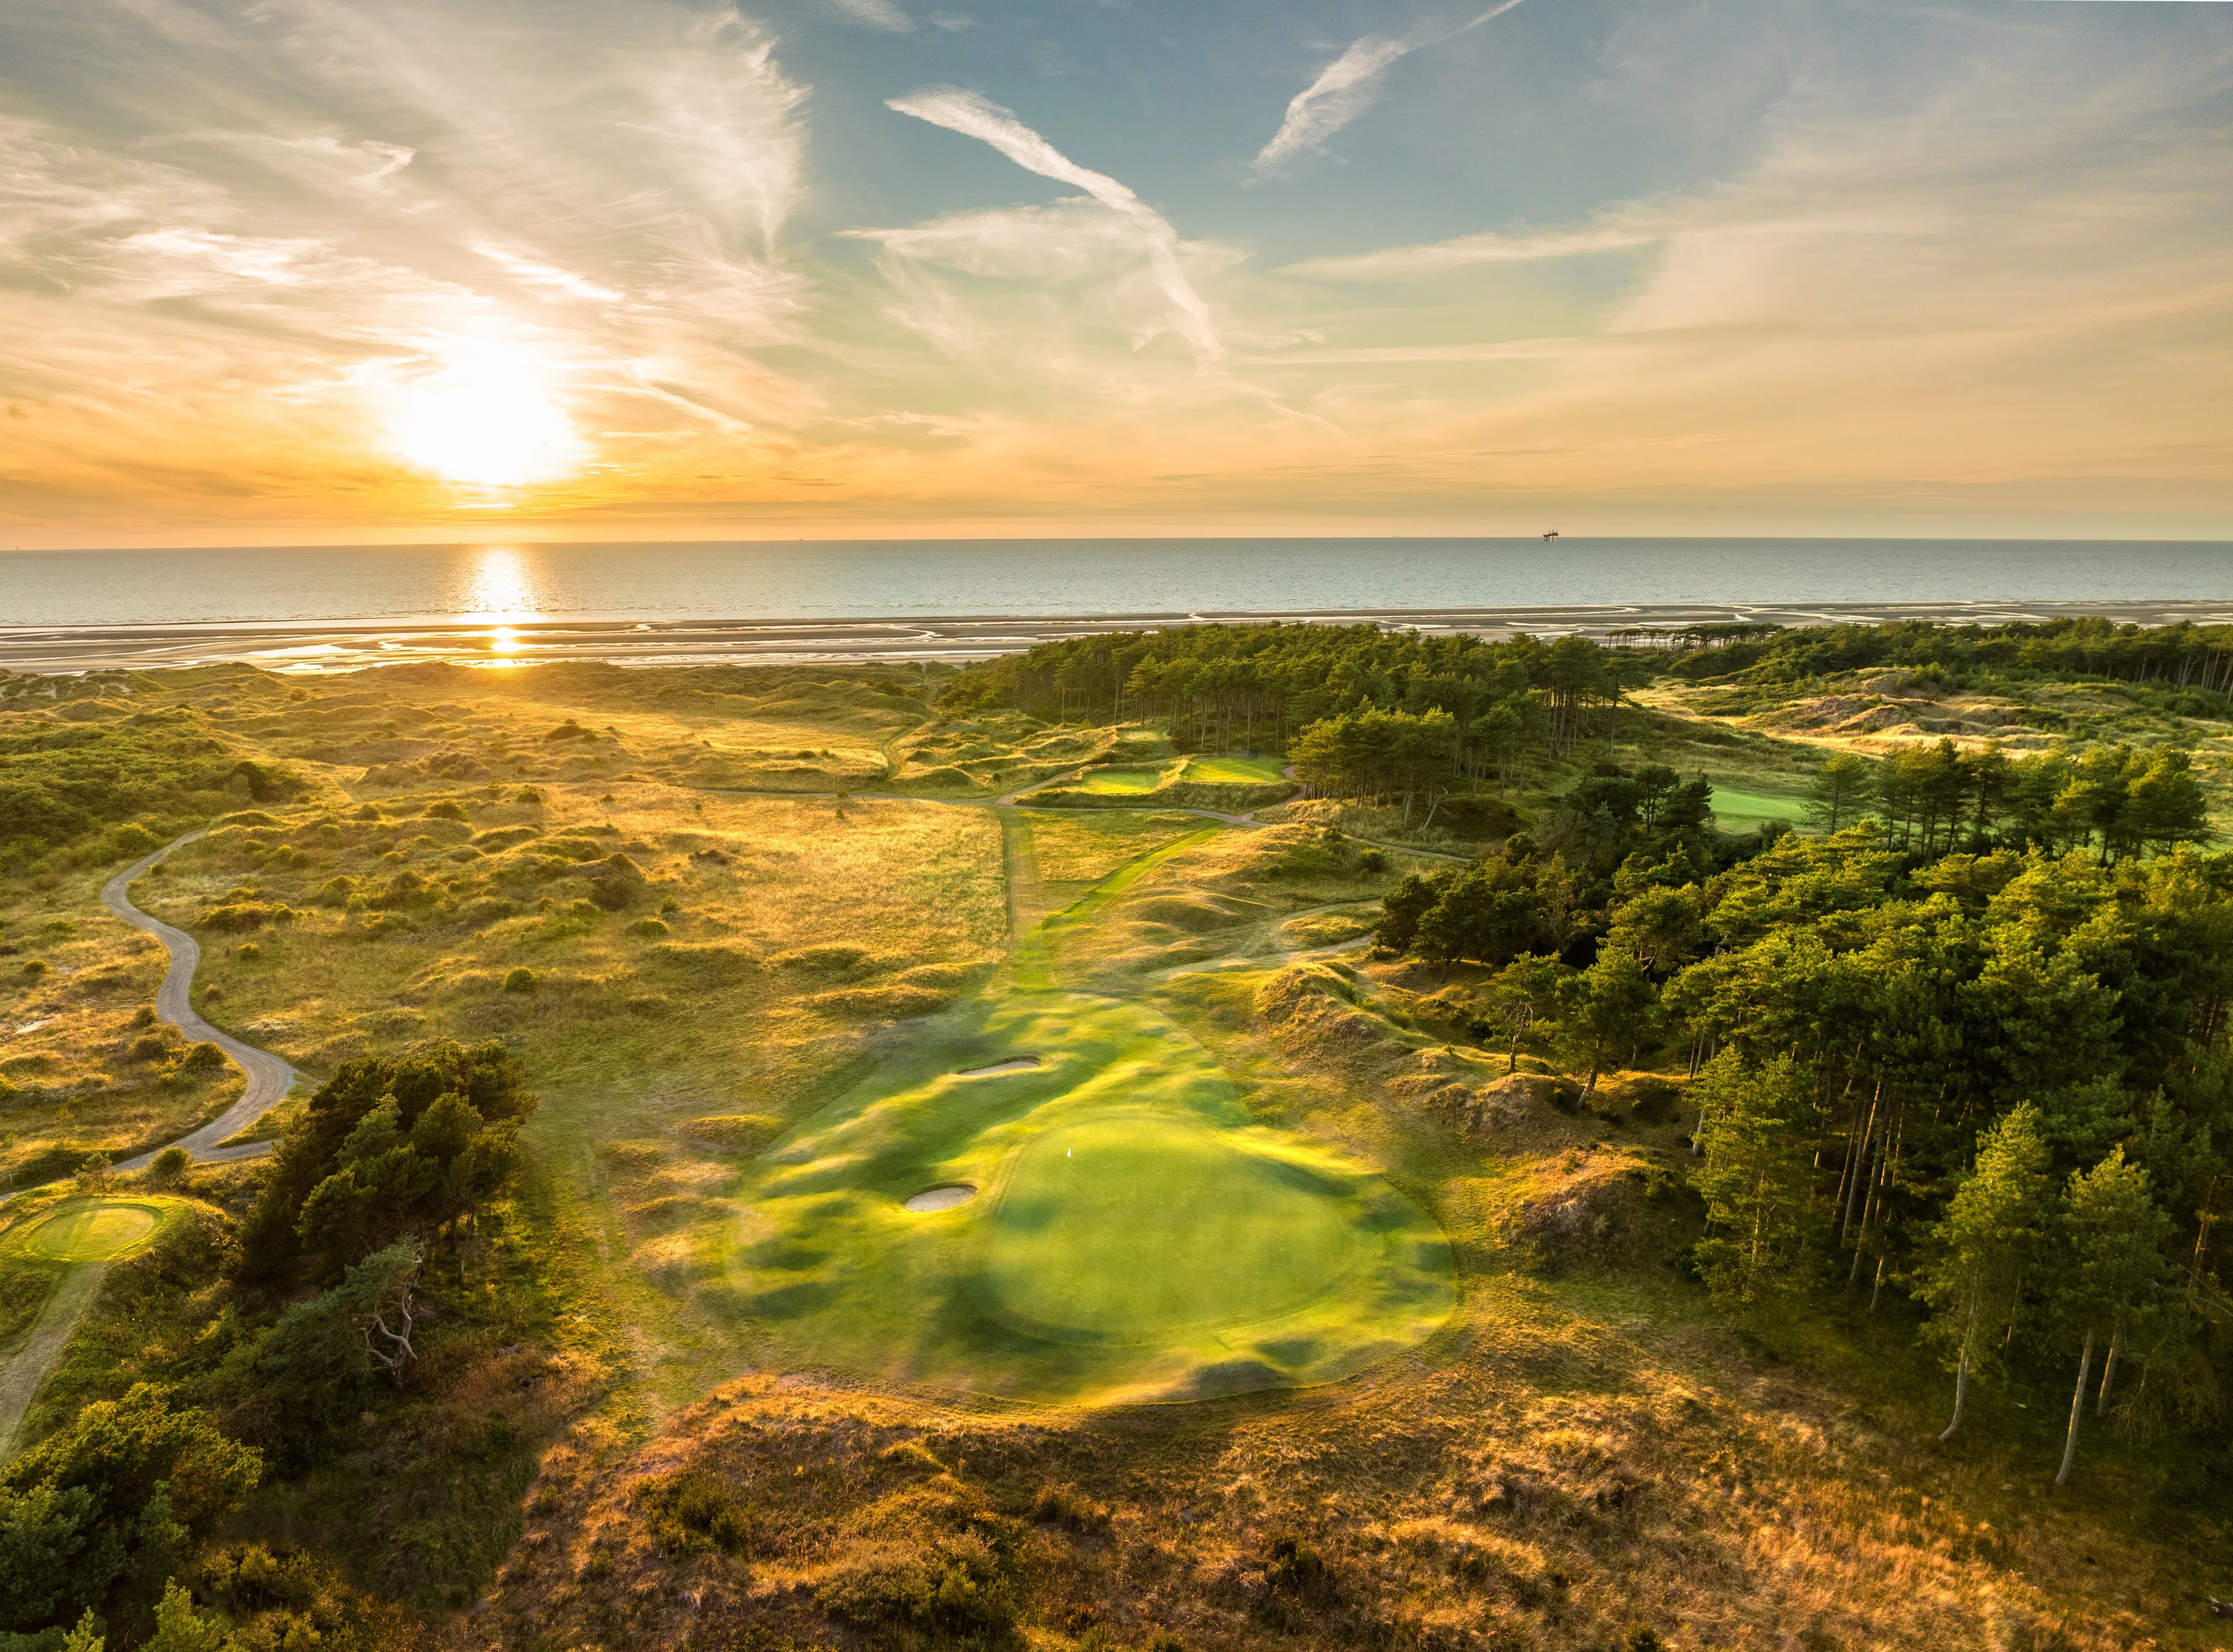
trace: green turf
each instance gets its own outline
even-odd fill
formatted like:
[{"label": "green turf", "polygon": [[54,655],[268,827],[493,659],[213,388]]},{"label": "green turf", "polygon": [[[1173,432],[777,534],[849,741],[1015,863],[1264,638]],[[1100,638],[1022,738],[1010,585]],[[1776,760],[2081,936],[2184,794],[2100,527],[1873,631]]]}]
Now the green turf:
[{"label": "green turf", "polygon": [[75,1263],[111,1260],[141,1244],[154,1232],[160,1214],[159,1206],[136,1201],[97,1200],[67,1204],[24,1234],[22,1242],[26,1253],[52,1260]]},{"label": "green turf", "polygon": [[1794,826],[1804,824],[1808,803],[1802,797],[1732,789],[1716,785],[1712,791],[1712,807],[1716,823],[1723,830],[1748,831],[1771,821],[1781,821]]},{"label": "green turf", "polygon": [[[729,1272],[736,1308],[760,1321],[791,1357],[895,1380],[924,1382],[1034,1401],[1176,1398],[1337,1378],[1427,1336],[1455,1304],[1449,1246],[1433,1220],[1386,1181],[1353,1163],[1251,1121],[1232,1083],[1205,1051],[1149,1007],[1077,994],[1023,992],[930,1027],[914,1050],[806,1123],[758,1162],[742,1191],[747,1209]],[[926,1188],[955,1181],[976,1185],[976,1198],[944,1212],[911,1213],[902,1201]],[[959,1070],[1028,1053],[1041,1065],[1001,1076],[962,1078]]]},{"label": "green turf", "polygon": [[1198,757],[1188,758],[1182,779],[1190,784],[1257,785],[1279,783],[1284,778],[1281,760],[1274,758],[1247,758],[1233,756]]},{"label": "green turf", "polygon": [[1103,770],[1091,771],[1065,789],[1090,793],[1110,795],[1139,795],[1153,790],[1164,780],[1168,771],[1162,768],[1143,770]]}]

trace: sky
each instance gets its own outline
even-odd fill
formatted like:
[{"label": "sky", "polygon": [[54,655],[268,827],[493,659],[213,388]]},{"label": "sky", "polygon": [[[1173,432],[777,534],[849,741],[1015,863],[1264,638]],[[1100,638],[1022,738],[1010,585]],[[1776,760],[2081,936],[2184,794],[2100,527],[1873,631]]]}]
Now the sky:
[{"label": "sky", "polygon": [[1189,534],[1812,534],[2233,538],[2233,5],[2202,0],[1475,0],[1467,4],[1162,0],[13,0],[0,10],[0,548],[413,541]]}]

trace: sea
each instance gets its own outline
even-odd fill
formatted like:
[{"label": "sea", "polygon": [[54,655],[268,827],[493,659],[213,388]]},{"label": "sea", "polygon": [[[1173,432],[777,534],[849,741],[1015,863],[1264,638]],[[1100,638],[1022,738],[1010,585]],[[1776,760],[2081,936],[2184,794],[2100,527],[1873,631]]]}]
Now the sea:
[{"label": "sea", "polygon": [[2166,618],[2233,619],[2233,542],[1742,538],[1380,538],[921,539],[583,543],[485,543],[356,547],[0,552],[0,667],[48,670],[241,659],[289,670],[347,668],[378,659],[582,654],[642,662],[687,658],[980,656],[1086,625],[1221,617],[1370,618],[1439,629],[1557,631],[1756,616],[1799,624],[1882,614],[1950,617],[2037,617],[2076,608],[2155,623]]}]

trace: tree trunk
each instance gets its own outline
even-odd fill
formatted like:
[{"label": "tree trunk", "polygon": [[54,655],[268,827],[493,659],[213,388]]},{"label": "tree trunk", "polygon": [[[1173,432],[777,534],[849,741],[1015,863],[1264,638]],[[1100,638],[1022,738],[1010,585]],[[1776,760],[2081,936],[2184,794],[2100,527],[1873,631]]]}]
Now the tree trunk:
[{"label": "tree trunk", "polygon": [[2094,1342],[2094,1331],[2089,1328],[2084,1341],[2070,1415],[2065,1449],[2054,1484],[2059,1486],[2066,1485],[2073,1467],[2083,1411]]},{"label": "tree trunk", "polygon": [[1868,1311],[1872,1316],[1878,1308],[1885,1272],[1885,1257],[1879,1255]]},{"label": "tree trunk", "polygon": [[1969,1336],[1965,1332],[1957,1365],[1956,1401],[1953,1416],[1945,1430],[1937,1437],[1940,1444],[1950,1441],[1956,1431],[1963,1418],[1969,1379]]},{"label": "tree trunk", "polygon": [[1866,1172],[1870,1148],[1873,1145],[1876,1127],[1881,1098],[1880,1084],[1871,1102],[1865,1128],[1845,1189],[1844,1211],[1837,1243],[1842,1246],[1852,1231],[1862,1182]]},{"label": "tree trunk", "polygon": [[2123,1341],[2123,1332],[2119,1330],[2113,1334],[2106,1352],[2096,1404],[2096,1417],[2106,1416],[2106,1407],[2111,1392],[2119,1350]]}]

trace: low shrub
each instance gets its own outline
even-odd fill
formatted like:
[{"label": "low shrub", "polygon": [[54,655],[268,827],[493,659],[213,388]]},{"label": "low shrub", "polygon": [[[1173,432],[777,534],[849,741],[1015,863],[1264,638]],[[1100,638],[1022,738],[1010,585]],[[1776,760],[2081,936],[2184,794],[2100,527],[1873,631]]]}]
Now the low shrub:
[{"label": "low shrub", "polygon": [[753,1518],[750,1507],[737,1501],[721,1480],[701,1469],[687,1468],[643,1483],[635,1492],[636,1501],[644,1512],[649,1534],[661,1552],[670,1558],[707,1549],[732,1554],[745,1551],[752,1543]]},{"label": "low shrub", "polygon": [[1322,1593],[1326,1590],[1331,1580],[1323,1558],[1294,1533],[1277,1533],[1271,1538],[1266,1547],[1266,1581],[1273,1592],[1294,1595]]},{"label": "low shrub", "polygon": [[536,990],[537,978],[533,970],[524,966],[516,966],[505,974],[502,982],[502,991],[512,993],[531,993]]}]

